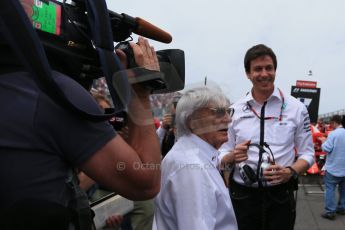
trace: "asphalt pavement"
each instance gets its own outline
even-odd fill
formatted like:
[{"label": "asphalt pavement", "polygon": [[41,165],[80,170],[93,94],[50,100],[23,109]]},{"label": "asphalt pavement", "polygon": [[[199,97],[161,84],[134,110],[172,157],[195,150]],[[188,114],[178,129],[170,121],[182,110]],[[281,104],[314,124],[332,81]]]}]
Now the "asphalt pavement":
[{"label": "asphalt pavement", "polygon": [[335,220],[330,220],[322,218],[321,215],[324,211],[324,187],[323,182],[321,177],[317,175],[308,175],[306,176],[301,176],[300,179],[299,189],[297,193],[297,214],[295,226],[295,230],[345,230],[345,216],[339,215],[336,216]]}]

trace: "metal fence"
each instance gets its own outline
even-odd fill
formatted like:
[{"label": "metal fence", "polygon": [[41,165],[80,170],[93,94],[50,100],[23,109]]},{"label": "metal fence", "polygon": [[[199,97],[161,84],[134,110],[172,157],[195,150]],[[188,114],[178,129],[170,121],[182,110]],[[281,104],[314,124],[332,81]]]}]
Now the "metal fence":
[{"label": "metal fence", "polygon": [[345,109],[340,109],[342,110],[339,110],[332,112],[327,113],[318,115],[319,120],[320,119],[324,119],[322,120],[327,121],[334,115],[345,115]]}]

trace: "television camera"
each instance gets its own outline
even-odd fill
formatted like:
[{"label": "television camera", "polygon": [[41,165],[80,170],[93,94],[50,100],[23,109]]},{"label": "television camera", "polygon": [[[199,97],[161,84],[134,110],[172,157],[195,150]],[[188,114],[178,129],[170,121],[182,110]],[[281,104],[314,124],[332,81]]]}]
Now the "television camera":
[{"label": "television camera", "polygon": [[[91,34],[92,29],[89,22],[87,8],[85,0],[73,0],[68,3],[64,0],[61,2],[53,0],[20,0],[20,1],[32,24],[36,29],[44,48],[51,66],[55,69],[73,78],[86,88],[90,87],[94,79],[104,76],[97,52],[94,46]],[[135,71],[136,73],[140,72],[140,79],[130,83],[140,83],[151,89],[152,93],[164,93],[177,91],[184,88],[184,51],[177,49],[170,49],[166,50],[157,51],[157,54],[161,69],[161,73],[152,74],[150,71]],[[123,13],[119,14],[108,9],[108,15],[112,32],[112,37],[114,42],[120,42],[118,47],[125,50],[129,60],[135,59],[129,49],[127,40],[133,32],[137,34],[160,42],[169,43],[172,41],[172,37],[168,33],[140,18],[135,18]],[[136,68],[133,64],[130,68]]]},{"label": "television camera", "polygon": [[[177,49],[160,50],[156,52],[159,61],[160,71],[150,71],[131,64],[128,69],[124,69],[114,51],[114,42],[118,42],[117,48],[122,49],[127,55],[129,63],[133,63],[134,58],[127,41],[133,32],[142,36],[165,43],[170,43],[172,39],[171,35],[141,18],[135,18],[125,14],[118,14],[108,9],[104,0],[99,1],[91,0],[73,0],[68,2],[52,0],[19,0],[20,4],[24,10],[19,10],[14,2],[3,6],[15,7],[16,11],[8,10],[2,12],[12,12],[2,16],[8,20],[4,21],[12,34],[8,39],[17,50],[35,71],[42,83],[42,87],[49,96],[76,112],[85,118],[93,121],[108,120],[122,114],[120,118],[115,120],[126,120],[126,118],[121,119],[125,113],[131,96],[130,84],[140,84],[147,88],[153,93],[165,93],[177,91],[184,88],[185,69],[184,62],[184,51]],[[113,111],[109,114],[99,115],[79,107],[79,99],[53,79],[50,68],[58,71],[72,78],[78,82],[85,88],[89,90],[94,79],[105,77],[114,106]],[[26,25],[26,31],[15,27],[20,23]],[[23,34],[22,37],[27,37],[24,42],[16,33]],[[35,29],[36,34],[30,33],[32,25]],[[128,78],[128,72],[135,76]],[[30,23],[25,22],[28,16]],[[38,39],[42,45],[38,44]],[[116,123],[114,127],[119,127]]]}]

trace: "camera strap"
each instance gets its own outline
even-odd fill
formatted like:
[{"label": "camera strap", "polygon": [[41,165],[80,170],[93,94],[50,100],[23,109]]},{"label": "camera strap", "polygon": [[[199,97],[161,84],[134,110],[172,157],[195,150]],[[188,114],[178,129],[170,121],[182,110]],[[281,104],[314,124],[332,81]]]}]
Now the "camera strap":
[{"label": "camera strap", "polygon": [[[114,43],[110,21],[109,14],[105,0],[85,0],[88,14],[88,19],[90,24],[91,32],[93,40],[93,44],[96,48],[102,68],[103,73],[109,89],[110,94],[112,98],[115,110],[115,112],[126,111],[130,100],[131,94],[130,96],[131,90],[127,75],[126,76],[125,71],[120,71],[124,69],[118,57],[114,51]],[[112,116],[116,115],[114,113]],[[113,87],[116,86],[116,89]]]},{"label": "camera strap", "polygon": [[94,215],[92,210],[90,207],[89,200],[87,195],[84,190],[80,189],[78,175],[76,171],[70,168],[68,172],[68,175],[66,181],[66,185],[71,191],[73,195],[73,196],[70,202],[68,202],[68,207],[74,211],[75,211],[75,215],[76,215],[74,219],[76,227],[81,230],[93,230],[94,228],[93,215]]},{"label": "camera strap", "polygon": [[[19,0],[0,0],[0,22],[1,34],[16,53],[19,59],[24,65],[29,72],[36,76],[35,81],[40,89],[47,95],[60,105],[67,108],[85,119],[96,122],[108,120],[116,114],[111,114],[91,113],[82,109],[79,105],[89,101],[89,99],[81,97],[78,93],[85,93],[85,90],[80,87],[80,91],[77,92],[78,96],[75,92],[69,92],[68,89],[64,89],[60,84],[57,72],[52,72],[47,58],[41,42],[38,36],[30,22]],[[109,18],[105,2],[104,0],[87,0],[90,9],[89,18],[94,18],[91,20],[96,26],[93,31],[101,64],[106,77],[108,78],[107,82],[109,82],[114,72],[122,68],[119,60],[113,50],[113,44],[109,45],[112,36],[110,32]],[[118,75],[116,82],[122,90],[118,97],[114,96],[113,101],[116,106],[116,110],[124,110],[130,98],[129,84],[126,76]],[[98,35],[96,31],[101,28],[103,32]],[[106,42],[97,42],[99,41],[107,41],[109,42],[105,45]],[[112,88],[112,84],[108,84],[109,88]],[[99,16],[99,12],[105,13]],[[115,91],[114,89],[111,96],[113,96]],[[106,36],[106,31],[110,33]],[[103,22],[108,20],[108,23]]]}]

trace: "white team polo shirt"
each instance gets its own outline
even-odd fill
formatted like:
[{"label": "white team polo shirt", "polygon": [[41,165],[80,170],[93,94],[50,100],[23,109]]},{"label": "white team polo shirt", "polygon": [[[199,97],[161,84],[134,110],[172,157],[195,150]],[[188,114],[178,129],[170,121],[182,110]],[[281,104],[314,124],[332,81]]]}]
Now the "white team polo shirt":
[{"label": "white team polo shirt", "polygon": [[[308,112],[305,105],[292,96],[281,93],[277,87],[268,99],[265,108],[265,117],[272,117],[264,122],[264,140],[269,146],[273,153],[276,163],[284,167],[292,165],[295,157],[295,148],[296,146],[298,158],[306,160],[311,167],[314,161],[314,148],[310,128],[310,121]],[[229,139],[227,143],[224,143],[220,149],[220,159],[227,153],[234,149],[235,145],[251,139],[251,143],[255,143],[259,144],[260,140],[260,119],[257,117],[260,116],[262,105],[257,103],[250,92],[245,98],[241,99],[231,106],[236,110],[230,124],[228,133]],[[244,162],[252,167],[256,171],[259,156],[258,149],[254,147],[250,147],[248,151],[248,160]],[[239,174],[238,165],[236,165],[234,173],[234,179],[237,183],[244,184]],[[248,106],[247,102],[251,105],[252,109]],[[279,118],[282,111],[281,121]],[[257,183],[252,186],[257,186]]]}]

